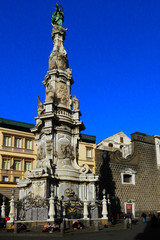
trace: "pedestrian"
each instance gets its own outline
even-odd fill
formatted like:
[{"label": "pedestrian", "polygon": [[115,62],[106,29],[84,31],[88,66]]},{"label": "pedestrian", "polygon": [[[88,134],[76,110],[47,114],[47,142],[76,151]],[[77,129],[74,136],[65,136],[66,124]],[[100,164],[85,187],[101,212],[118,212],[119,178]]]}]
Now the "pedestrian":
[{"label": "pedestrian", "polygon": [[8,227],[7,232],[13,232],[14,230],[14,223],[12,221]]},{"label": "pedestrian", "polygon": [[44,230],[43,228],[42,232],[49,232],[51,229],[51,225],[48,221],[44,226]]},{"label": "pedestrian", "polygon": [[144,212],[142,213],[143,223],[147,222],[146,221],[146,214]]},{"label": "pedestrian", "polygon": [[17,232],[23,231],[27,229],[25,224],[23,223],[18,223],[17,228]]},{"label": "pedestrian", "polygon": [[60,233],[60,225],[59,224],[55,222],[55,224],[54,222],[51,226],[51,231],[48,233],[54,233],[52,232],[59,231]]},{"label": "pedestrian", "polygon": [[129,217],[128,224],[129,228],[132,229],[132,219],[133,218]]}]

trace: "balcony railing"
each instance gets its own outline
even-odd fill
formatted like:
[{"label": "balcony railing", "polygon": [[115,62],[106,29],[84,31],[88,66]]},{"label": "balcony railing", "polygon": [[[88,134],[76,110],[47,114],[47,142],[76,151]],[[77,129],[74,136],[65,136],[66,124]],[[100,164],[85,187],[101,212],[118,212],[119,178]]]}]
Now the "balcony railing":
[{"label": "balcony railing", "polygon": [[14,147],[10,147],[2,145],[2,150],[16,152],[25,153],[29,154],[33,154],[33,149],[19,148]]}]

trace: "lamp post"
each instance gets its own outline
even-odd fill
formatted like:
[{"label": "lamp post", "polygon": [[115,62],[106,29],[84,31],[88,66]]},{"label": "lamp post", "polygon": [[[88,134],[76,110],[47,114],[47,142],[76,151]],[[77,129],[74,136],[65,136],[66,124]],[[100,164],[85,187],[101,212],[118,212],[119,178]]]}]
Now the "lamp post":
[{"label": "lamp post", "polygon": [[54,195],[54,187],[52,183],[50,188],[51,192],[51,197],[49,199],[49,211],[48,216],[49,214],[49,219],[48,220],[54,221],[55,211]]},{"label": "lamp post", "polygon": [[108,216],[107,206],[107,202],[105,194],[106,196],[106,191],[107,190],[103,189],[103,194],[102,207],[102,219],[108,219],[107,214]]},{"label": "lamp post", "polygon": [[5,199],[6,199],[4,195],[2,198],[3,202],[1,208],[1,218],[4,219],[5,217]]},{"label": "lamp post", "polygon": [[15,214],[14,198],[15,190],[14,187],[11,191],[11,196],[10,205],[10,209],[9,216],[10,220],[7,222],[14,222]]}]

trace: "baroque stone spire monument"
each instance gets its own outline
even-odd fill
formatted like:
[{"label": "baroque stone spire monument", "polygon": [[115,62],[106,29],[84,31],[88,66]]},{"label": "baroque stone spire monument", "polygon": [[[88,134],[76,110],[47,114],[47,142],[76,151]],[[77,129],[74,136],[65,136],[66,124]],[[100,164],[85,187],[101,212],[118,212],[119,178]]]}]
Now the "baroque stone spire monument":
[{"label": "baroque stone spire monument", "polygon": [[65,202],[69,201],[73,206],[73,199],[75,204],[79,202],[88,201],[94,203],[96,199],[96,191],[95,184],[98,179],[89,169],[88,164],[80,167],[77,162],[78,156],[78,142],[80,138],[80,131],[85,129],[84,125],[80,118],[79,102],[75,95],[71,96],[71,86],[74,82],[72,76],[72,69],[69,68],[67,53],[64,47],[64,42],[67,29],[63,28],[62,25],[64,18],[61,7],[56,4],[56,10],[52,16],[52,25],[53,27],[51,35],[53,40],[54,46],[49,58],[49,69],[43,82],[46,92],[45,102],[43,104],[38,96],[38,102],[36,122],[35,128],[31,130],[35,135],[37,150],[37,157],[36,168],[30,171],[26,172],[25,179],[21,181],[18,186],[20,189],[19,199],[22,201],[31,198],[33,203],[36,199],[40,199],[42,205],[50,196],[50,186],[53,185],[54,189],[54,195],[57,199],[61,199],[62,195]]}]

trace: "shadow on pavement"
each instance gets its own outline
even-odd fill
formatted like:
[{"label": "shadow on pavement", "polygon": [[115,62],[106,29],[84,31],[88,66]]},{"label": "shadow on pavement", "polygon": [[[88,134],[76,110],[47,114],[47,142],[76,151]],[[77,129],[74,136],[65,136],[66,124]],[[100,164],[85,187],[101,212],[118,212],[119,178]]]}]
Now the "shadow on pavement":
[{"label": "shadow on pavement", "polygon": [[146,240],[159,239],[160,237],[160,222],[156,221],[158,222],[154,222],[150,221],[152,222],[143,223],[147,225],[146,226],[143,232],[138,234],[135,238],[135,240]]}]

